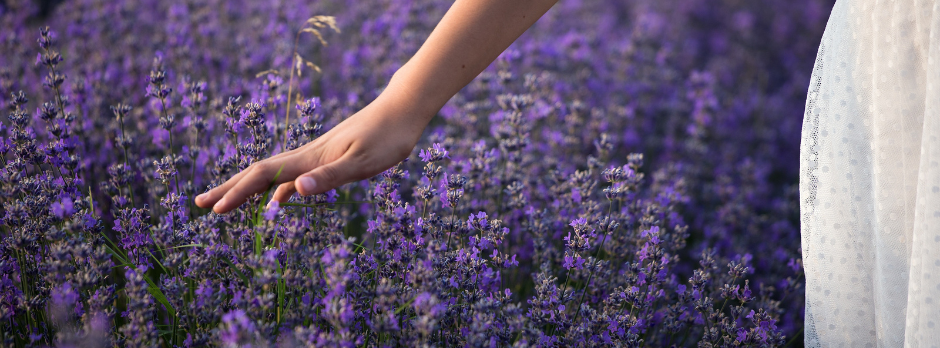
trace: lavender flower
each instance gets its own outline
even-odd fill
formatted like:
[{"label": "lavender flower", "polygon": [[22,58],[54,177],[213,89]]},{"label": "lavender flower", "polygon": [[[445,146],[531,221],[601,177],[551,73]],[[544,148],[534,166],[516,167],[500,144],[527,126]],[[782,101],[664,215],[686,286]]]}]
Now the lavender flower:
[{"label": "lavender flower", "polygon": [[[0,6],[0,137],[0,346],[310,346],[314,347],[357,346],[778,346],[799,341],[803,306],[794,163],[806,82],[831,1],[796,0],[769,13],[757,3],[664,0],[665,13],[648,6],[612,0],[567,3],[553,10],[439,111],[412,157],[377,176],[322,194],[264,207],[261,194],[230,214],[219,215],[193,206],[191,198],[266,157],[310,143],[376,98],[401,64],[411,57],[449,8],[450,2],[324,3],[187,2],[74,0],[49,8],[19,1]],[[298,80],[286,80],[299,62],[315,68]],[[306,28],[317,40],[291,39]],[[753,23],[788,23],[764,28]]]}]

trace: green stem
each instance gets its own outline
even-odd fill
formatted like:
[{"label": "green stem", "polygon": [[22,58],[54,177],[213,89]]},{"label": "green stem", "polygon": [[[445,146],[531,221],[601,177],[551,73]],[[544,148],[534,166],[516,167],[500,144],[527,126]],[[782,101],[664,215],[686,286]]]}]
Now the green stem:
[{"label": "green stem", "polygon": [[796,343],[797,339],[803,334],[805,327],[801,327],[801,329],[783,346],[785,347],[789,347],[795,343]]},{"label": "green stem", "polygon": [[594,254],[594,261],[592,259],[591,272],[587,281],[585,284],[582,294],[579,300],[578,304],[575,308],[576,313],[574,318],[573,323],[577,323],[580,313],[580,307],[583,301],[594,275],[598,261],[599,254],[603,247],[609,234],[610,219],[613,202],[609,202],[608,212],[607,217],[605,220],[604,233],[601,244],[599,245]]},{"label": "green stem", "polygon": [[[194,195],[196,191],[195,184],[196,186],[195,168],[196,170],[196,158],[194,157],[191,164],[191,182]],[[195,128],[195,134],[193,140],[193,145],[192,151],[197,151],[199,131],[198,128],[193,127]],[[194,219],[193,218],[193,212],[194,208],[193,205],[194,199],[188,199],[189,211],[190,220]],[[193,117],[196,117],[195,112]]]},{"label": "green stem", "polygon": [[[125,128],[123,120],[125,118],[122,114],[119,118],[121,129],[122,139],[121,146],[123,150],[124,154],[124,158],[125,170],[130,171],[129,158],[126,145],[127,139]],[[128,182],[127,188],[131,199],[131,207],[136,206],[134,198],[133,189]]]},{"label": "green stem", "polygon": [[449,245],[453,231],[455,226],[454,219],[456,207],[452,207],[452,212],[450,222],[451,226],[450,231],[448,234],[448,238],[446,244],[445,244],[448,248],[449,250]]},{"label": "green stem", "polygon": [[[175,156],[173,146],[173,136],[172,125],[170,125],[167,130],[169,135],[169,150],[171,157],[171,162],[172,160],[175,168]],[[164,118],[168,118],[168,114],[164,97],[160,97],[162,111]],[[178,194],[180,192],[179,183],[179,175],[178,171],[174,175],[176,178],[176,190]]]},{"label": "green stem", "polygon": [[[283,143],[282,147],[283,151],[287,151],[288,147],[288,131],[292,91],[294,77],[294,73],[296,64],[294,62],[298,55],[297,52],[297,47],[299,40],[300,35],[303,31],[302,30],[297,32],[295,36],[295,40],[293,46],[292,64],[290,66],[290,75],[288,87],[288,95],[286,108],[285,113],[285,119],[284,130]],[[275,127],[275,131],[277,131],[277,127]]]},{"label": "green stem", "polygon": [[[559,301],[562,302],[564,301],[564,296],[570,279],[570,275],[571,269],[569,268],[566,273],[566,280],[564,286],[563,285],[561,296],[559,297]],[[549,336],[549,337],[553,336],[558,325],[554,325],[556,326],[553,326],[552,331]]]}]

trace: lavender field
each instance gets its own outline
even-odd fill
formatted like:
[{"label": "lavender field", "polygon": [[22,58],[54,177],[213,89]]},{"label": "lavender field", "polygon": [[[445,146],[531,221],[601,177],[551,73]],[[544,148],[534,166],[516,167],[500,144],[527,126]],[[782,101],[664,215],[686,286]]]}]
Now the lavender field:
[{"label": "lavender field", "polygon": [[266,208],[267,195],[255,197],[235,211],[221,215],[196,207],[192,199],[257,161],[310,142],[376,98],[396,70],[417,50],[452,2],[440,0],[297,1],[193,0],[68,0],[50,3],[0,0],[0,307],[0,347],[653,347],[802,346],[803,290],[797,190],[799,135],[809,77],[832,0],[562,0],[438,113],[409,159],[378,176],[318,196],[294,196],[289,203]]}]

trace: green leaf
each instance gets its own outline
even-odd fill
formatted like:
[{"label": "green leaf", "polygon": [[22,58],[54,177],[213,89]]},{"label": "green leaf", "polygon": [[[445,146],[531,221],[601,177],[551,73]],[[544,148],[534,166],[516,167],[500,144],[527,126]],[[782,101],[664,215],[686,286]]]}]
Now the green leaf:
[{"label": "green leaf", "polygon": [[289,311],[294,305],[295,301],[295,298],[292,297],[285,307],[285,311]]},{"label": "green leaf", "polygon": [[163,250],[163,251],[167,250],[171,250],[176,249],[188,247],[205,247],[205,245],[201,244],[188,244],[186,245],[181,245],[179,246],[162,249],[157,249],[159,250]]},{"label": "green leaf", "polygon": [[168,301],[166,297],[162,292],[150,278],[145,276],[144,279],[149,285],[148,290],[154,298],[166,308],[171,316],[174,317],[176,316],[176,311]]},{"label": "green leaf", "polygon": [[355,242],[349,242],[352,244],[357,248],[353,250],[353,253],[356,253],[367,248],[363,245]]},{"label": "green leaf", "polygon": [[273,248],[277,245],[277,241],[279,236],[279,230],[277,229],[275,229],[275,233],[271,244],[269,247]]},{"label": "green leaf", "polygon": [[259,256],[261,255],[263,243],[263,238],[261,234],[261,232],[256,231],[255,234],[255,239],[254,243],[255,249],[255,254]]},{"label": "green leaf", "polygon": [[90,209],[89,209],[93,217],[97,218],[96,214],[95,216],[94,203],[94,199],[93,199],[91,186],[89,184],[88,188],[89,196],[88,196],[90,207]]},{"label": "green leaf", "polygon": [[413,303],[416,297],[415,297],[411,299],[407,302],[408,303],[403,304],[396,309],[395,312],[396,316],[398,314],[409,306]]},{"label": "green leaf", "polygon": [[262,210],[264,205],[268,200],[271,188],[275,186],[276,182],[283,170],[284,165],[283,163],[269,185],[268,189],[263,194],[261,202],[257,208],[255,214],[255,225],[257,226],[261,224]]},{"label": "green leaf", "polygon": [[249,281],[247,277],[229,260],[227,258],[221,257],[220,260],[221,260],[229,266],[230,266],[233,271],[245,284],[249,284]]},{"label": "green leaf", "polygon": [[168,270],[167,270],[157,258],[157,257],[152,254],[148,249],[144,249],[151,257],[158,266],[162,269],[164,273],[169,274]]},{"label": "green leaf", "polygon": [[127,259],[129,258],[123,252],[119,252],[114,249],[111,245],[105,245],[105,247],[108,251],[110,253],[119,260],[122,264],[126,264],[129,265],[130,263]]}]

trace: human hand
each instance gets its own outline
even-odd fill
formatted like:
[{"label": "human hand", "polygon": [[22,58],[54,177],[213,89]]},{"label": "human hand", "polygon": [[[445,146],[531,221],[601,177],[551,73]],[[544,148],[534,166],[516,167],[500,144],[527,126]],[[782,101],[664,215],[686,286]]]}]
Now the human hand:
[{"label": "human hand", "polygon": [[211,208],[219,214],[231,211],[247,201],[250,196],[266,191],[273,181],[278,186],[271,201],[286,202],[296,191],[305,196],[323,193],[350,182],[366,179],[384,171],[405,159],[413,150],[430,117],[414,117],[415,109],[408,107],[407,98],[399,98],[390,92],[381,94],[376,100],[323,135],[299,148],[257,162],[232,177],[221,185],[195,198],[195,203],[201,208]]}]

